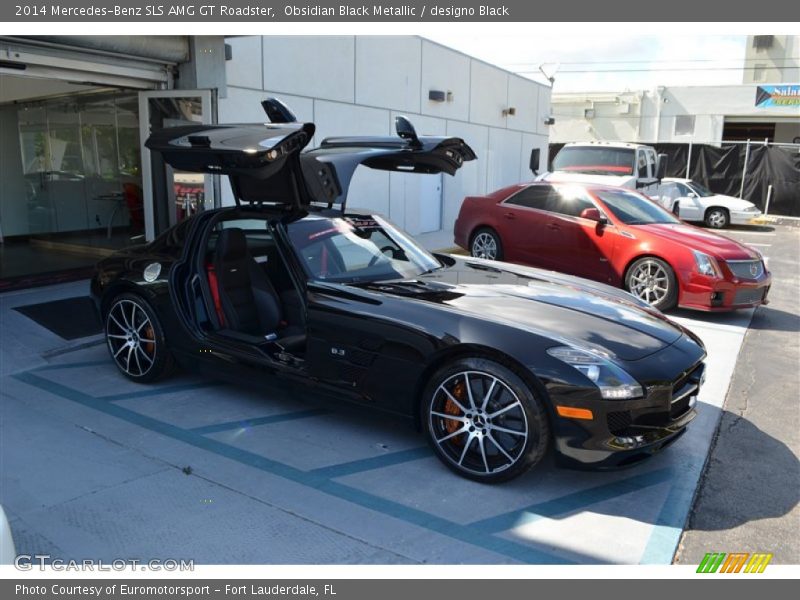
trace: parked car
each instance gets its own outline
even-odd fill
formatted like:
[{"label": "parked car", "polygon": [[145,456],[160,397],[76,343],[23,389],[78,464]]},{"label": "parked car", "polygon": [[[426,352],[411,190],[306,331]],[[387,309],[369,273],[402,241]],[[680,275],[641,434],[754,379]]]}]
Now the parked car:
[{"label": "parked car", "polygon": [[323,140],[320,148],[300,153],[313,135],[314,125],[204,126],[166,130],[151,136],[146,145],[178,169],[229,174],[238,206],[205,211],[172,228],[148,245],[123,250],[99,263],[90,288],[100,312],[111,357],[122,374],[135,382],[150,382],[167,375],[174,363],[236,382],[250,381],[268,391],[287,385],[311,388],[336,398],[406,416],[423,429],[436,455],[455,473],[488,483],[514,478],[538,463],[551,446],[565,459],[599,467],[633,463],[663,449],[678,438],[695,415],[694,403],[703,378],[705,351],[699,338],[633,297],[611,287],[555,273],[475,259],[429,253],[381,216],[346,211],[345,200],[350,179],[359,163],[377,169],[452,173],[476,155],[459,139],[419,137],[404,119],[397,138],[340,138]]},{"label": "parked car", "polygon": [[664,178],[651,196],[655,200],[663,207],[679,216],[681,220],[704,223],[708,227],[717,229],[726,227],[730,225],[745,225],[750,224],[756,219],[762,216],[760,209],[750,202],[739,198],[720,194],[716,194],[700,184],[689,179],[675,178]]},{"label": "parked car", "polygon": [[760,253],[733,240],[684,223],[649,199],[631,190],[609,187],[562,184],[531,183],[509,186],[486,196],[468,197],[464,201],[455,225],[455,242],[477,257],[520,263],[563,272],[620,287],[662,311],[678,306],[708,311],[722,311],[755,306],[766,302],[771,276]]}]

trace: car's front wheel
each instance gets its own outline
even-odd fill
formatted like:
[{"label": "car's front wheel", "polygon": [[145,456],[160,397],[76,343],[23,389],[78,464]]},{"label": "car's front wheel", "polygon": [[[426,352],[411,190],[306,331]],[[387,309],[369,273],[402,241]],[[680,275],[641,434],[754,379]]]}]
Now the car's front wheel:
[{"label": "car's front wheel", "polygon": [[653,257],[643,257],[632,264],[628,270],[625,279],[626,289],[635,296],[656,308],[663,311],[673,308],[677,302],[678,295],[677,280],[671,267],[663,260]]},{"label": "car's front wheel", "polygon": [[711,228],[720,229],[726,227],[729,222],[729,215],[726,209],[715,207],[710,209],[706,212],[704,221],[707,226]]},{"label": "car's front wheel", "polygon": [[122,294],[113,300],[105,317],[105,335],[108,347],[117,367],[126,377],[141,383],[152,382],[169,374],[173,368],[173,359],[166,346],[164,333],[156,314],[144,299],[133,294]]},{"label": "car's front wheel", "polygon": [[438,457],[453,471],[467,478],[488,483],[496,483],[517,477],[539,463],[549,446],[550,432],[545,408],[537,395],[522,378],[509,368],[497,362],[483,358],[462,358],[447,365],[435,373],[425,389],[422,401],[424,427],[430,443]]},{"label": "car's front wheel", "polygon": [[493,230],[489,228],[481,228],[474,233],[470,246],[470,253],[472,257],[494,260],[503,260],[503,250],[502,243],[498,234]]}]

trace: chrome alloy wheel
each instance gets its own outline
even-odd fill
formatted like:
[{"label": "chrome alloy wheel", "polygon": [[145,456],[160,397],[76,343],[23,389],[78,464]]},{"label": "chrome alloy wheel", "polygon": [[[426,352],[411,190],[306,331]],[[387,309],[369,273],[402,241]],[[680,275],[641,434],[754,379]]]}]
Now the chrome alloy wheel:
[{"label": "chrome alloy wheel", "polygon": [[522,460],[528,437],[528,422],[521,401],[506,383],[489,373],[478,371],[462,371],[447,378],[435,391],[428,416],[432,437],[444,456],[459,469],[482,475],[498,473],[507,469]]},{"label": "chrome alloy wheel", "polygon": [[119,368],[130,376],[135,378],[144,376],[152,368],[155,359],[156,343],[154,328],[145,310],[137,303],[128,299],[121,299],[114,304],[108,314],[106,322],[106,338],[112,355]]},{"label": "chrome alloy wheel", "polygon": [[709,212],[706,220],[708,225],[713,228],[724,228],[727,224],[727,217],[723,210],[716,209]]},{"label": "chrome alloy wheel", "polygon": [[493,235],[485,231],[477,234],[472,243],[472,256],[479,258],[494,260],[497,258],[497,243]]},{"label": "chrome alloy wheel", "polygon": [[666,271],[659,262],[652,260],[646,260],[637,265],[635,270],[630,277],[630,292],[642,300],[652,305],[656,305],[667,297],[670,291],[669,288],[670,282],[669,277]]}]

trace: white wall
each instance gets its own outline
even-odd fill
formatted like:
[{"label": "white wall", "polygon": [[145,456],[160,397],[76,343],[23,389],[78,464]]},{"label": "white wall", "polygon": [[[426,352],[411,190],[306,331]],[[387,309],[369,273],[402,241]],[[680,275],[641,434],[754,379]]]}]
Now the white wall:
[{"label": "white wall", "polygon": [[[464,196],[479,194],[531,177],[528,167],[531,148],[538,147],[543,151],[542,167],[546,158],[548,128],[542,122],[550,112],[550,89],[541,85],[416,36],[359,36],[355,37],[253,36],[229,38],[234,57],[227,64],[228,97],[219,99],[219,122],[257,122],[266,120],[259,102],[269,96],[278,96],[292,108],[300,120],[313,121],[318,128],[312,145],[318,145],[325,137],[339,135],[394,135],[394,117],[401,114],[408,116],[420,134],[460,136],[477,152],[478,160],[465,164],[454,177],[442,176],[441,198],[421,197],[435,193],[435,181],[418,181],[419,177],[360,168],[355,174],[347,205],[382,212],[415,235],[421,228],[422,202],[441,201],[442,228],[450,232]],[[429,90],[450,92],[450,101],[439,102],[429,100]],[[227,184],[223,188],[223,202],[233,202]],[[503,108],[515,107],[516,115],[503,116]]]}]

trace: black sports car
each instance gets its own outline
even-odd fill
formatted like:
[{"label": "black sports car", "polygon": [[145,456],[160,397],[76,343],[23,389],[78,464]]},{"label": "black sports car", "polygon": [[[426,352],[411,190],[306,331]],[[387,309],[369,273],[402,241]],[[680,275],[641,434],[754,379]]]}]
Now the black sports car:
[{"label": "black sports car", "polygon": [[490,483],[514,478],[539,462],[550,447],[570,462],[603,467],[632,464],[664,448],[680,436],[695,415],[695,398],[703,379],[705,350],[697,337],[628,294],[587,280],[498,262],[429,253],[380,215],[350,213],[344,208],[350,179],[359,163],[375,169],[452,173],[476,155],[462,139],[418,137],[406,119],[398,118],[398,138],[326,138],[316,150],[302,151],[313,135],[314,125],[294,123],[277,115],[278,124],[170,128],[152,135],[146,144],[177,169],[228,174],[238,206],[206,211],[177,225],[147,245],[126,249],[100,262],[90,288],[104,322],[108,348],[121,373],[135,381],[150,382],[168,374],[174,363],[233,380],[247,378],[267,387],[300,382],[336,397],[408,416],[424,431],[440,460],[460,475]]}]

